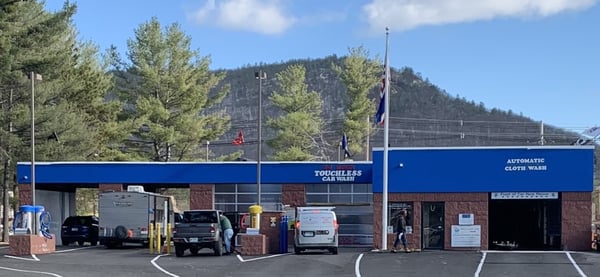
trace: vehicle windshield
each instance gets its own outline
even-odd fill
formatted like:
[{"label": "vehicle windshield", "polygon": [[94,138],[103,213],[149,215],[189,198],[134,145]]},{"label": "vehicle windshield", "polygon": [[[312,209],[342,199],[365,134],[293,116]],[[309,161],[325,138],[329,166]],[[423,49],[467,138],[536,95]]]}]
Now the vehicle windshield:
[{"label": "vehicle windshield", "polygon": [[68,217],[63,224],[64,225],[90,225],[92,224],[91,220],[92,221],[91,217]]},{"label": "vehicle windshield", "polygon": [[183,222],[186,223],[218,223],[218,220],[217,213],[213,211],[192,211],[190,212],[184,212],[183,217]]}]

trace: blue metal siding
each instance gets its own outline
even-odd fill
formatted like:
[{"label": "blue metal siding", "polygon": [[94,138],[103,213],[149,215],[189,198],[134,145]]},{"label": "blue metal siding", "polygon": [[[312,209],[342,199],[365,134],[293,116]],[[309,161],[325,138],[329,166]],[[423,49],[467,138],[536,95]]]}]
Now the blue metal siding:
[{"label": "blue metal siding", "polygon": [[[389,168],[388,192],[491,192],[554,191],[578,191],[591,192],[593,188],[593,163],[594,156],[593,147],[553,147],[487,148],[407,148],[403,149],[393,148],[388,149]],[[373,192],[382,192],[383,162],[383,151],[379,149],[374,152],[373,175]]]},{"label": "blue metal siding", "polygon": [[[96,184],[101,183],[140,184],[256,184],[256,162],[196,163],[107,162],[45,162],[36,164],[36,184]],[[286,184],[341,183],[371,183],[371,162],[262,162],[261,167],[261,183]],[[17,182],[23,184],[29,184],[31,166],[29,162],[20,162],[17,166]],[[334,176],[325,180],[324,176],[332,176],[332,171]]]}]

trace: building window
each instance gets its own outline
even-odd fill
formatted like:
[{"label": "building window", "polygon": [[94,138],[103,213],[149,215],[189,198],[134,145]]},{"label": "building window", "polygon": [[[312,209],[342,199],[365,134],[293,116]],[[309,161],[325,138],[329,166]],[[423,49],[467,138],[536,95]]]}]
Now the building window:
[{"label": "building window", "polygon": [[409,234],[413,232],[413,202],[389,202],[388,205],[388,233],[390,228],[392,228],[393,232],[397,232],[394,229],[397,220],[401,210],[406,210],[407,212],[406,220],[407,230]]},{"label": "building window", "polygon": [[305,184],[307,204],[326,203],[364,204],[372,204],[372,186],[368,184]]},{"label": "building window", "polygon": [[[231,211],[248,212],[249,207],[256,204],[257,191],[256,193],[257,186],[254,184],[217,184],[215,187],[215,208],[227,212]],[[279,184],[261,184],[261,205],[264,210],[281,210],[281,190],[282,186]]]}]

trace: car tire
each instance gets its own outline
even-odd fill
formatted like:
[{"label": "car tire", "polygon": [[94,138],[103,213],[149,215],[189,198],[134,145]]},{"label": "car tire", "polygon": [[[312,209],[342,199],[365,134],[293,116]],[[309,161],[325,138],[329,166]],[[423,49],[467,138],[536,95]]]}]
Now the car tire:
[{"label": "car tire", "polygon": [[336,255],[338,254],[338,247],[333,247],[335,248],[330,248],[330,250],[331,254]]},{"label": "car tire", "polygon": [[115,241],[114,241],[110,240],[112,241],[107,241],[106,244],[106,248],[111,249],[117,248],[119,246],[119,242]]},{"label": "car tire", "polygon": [[124,226],[120,225],[115,228],[115,236],[119,239],[126,239],[128,236],[128,231]]},{"label": "car tire", "polygon": [[295,246],[294,249],[295,254],[301,254],[302,250],[301,248]]},{"label": "car tire", "polygon": [[176,257],[180,257],[184,256],[185,249],[184,246],[179,245],[175,245],[175,253]]},{"label": "car tire", "polygon": [[223,254],[223,248],[224,248],[222,244],[223,243],[217,242],[216,242],[214,246],[215,257],[216,256],[222,256]]}]

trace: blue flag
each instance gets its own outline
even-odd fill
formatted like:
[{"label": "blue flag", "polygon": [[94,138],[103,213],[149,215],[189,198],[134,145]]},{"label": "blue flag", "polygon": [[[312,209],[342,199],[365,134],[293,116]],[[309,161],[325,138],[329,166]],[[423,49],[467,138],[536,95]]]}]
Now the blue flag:
[{"label": "blue flag", "polygon": [[378,107],[376,115],[376,124],[381,125],[385,124],[384,123],[385,115],[385,95],[383,94],[382,93],[381,98]]},{"label": "blue flag", "polygon": [[[381,125],[385,124],[384,123],[385,115],[385,98],[387,82],[386,74],[387,70],[387,65],[384,65],[384,71],[382,75],[381,85],[380,90],[380,100],[377,111],[376,116],[376,124]],[[387,55],[387,50],[386,52],[386,57]]]},{"label": "blue flag", "polygon": [[348,148],[348,141],[346,133],[344,133],[342,139],[341,143],[341,147],[344,151],[344,158],[348,158],[352,156],[351,155]]}]

